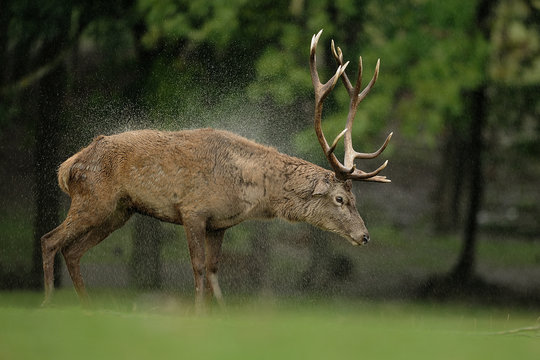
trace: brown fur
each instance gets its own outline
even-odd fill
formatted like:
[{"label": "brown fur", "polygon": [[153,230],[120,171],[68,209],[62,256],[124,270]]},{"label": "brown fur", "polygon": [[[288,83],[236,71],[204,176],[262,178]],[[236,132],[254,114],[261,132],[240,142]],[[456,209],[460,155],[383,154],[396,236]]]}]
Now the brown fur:
[{"label": "brown fur", "polygon": [[[65,221],[42,238],[43,261],[45,281],[45,302],[49,301],[53,288],[53,258],[58,249],[62,251],[77,293],[84,301],[86,294],[79,267],[80,258],[86,251],[100,242],[137,212],[165,221],[185,226],[194,273],[196,292],[196,304],[201,305],[205,286],[221,302],[222,298],[217,279],[217,270],[224,230],[247,219],[280,217],[290,221],[303,221],[340,234],[356,245],[367,241],[369,236],[355,205],[350,182],[337,179],[334,173],[304,160],[283,154],[272,148],[261,145],[229,132],[210,129],[199,129],[174,132],[164,132],[149,130],[132,131],[110,136],[98,136],[86,147],[65,161],[58,169],[58,186],[72,198],[71,206]],[[343,205],[336,201],[337,197],[343,198]]]}]

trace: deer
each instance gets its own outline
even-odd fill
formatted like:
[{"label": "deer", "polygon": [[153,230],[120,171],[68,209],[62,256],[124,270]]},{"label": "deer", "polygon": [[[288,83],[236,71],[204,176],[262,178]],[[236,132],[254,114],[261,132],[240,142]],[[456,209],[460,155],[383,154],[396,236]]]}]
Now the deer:
[{"label": "deer", "polygon": [[[309,60],[311,76],[315,95],[314,128],[319,142],[332,170],[328,170],[305,160],[284,154],[271,147],[259,144],[228,131],[208,128],[167,132],[154,130],[134,130],[107,136],[99,135],[87,146],[63,162],[58,169],[58,184],[62,191],[69,195],[71,202],[66,218],[61,224],[41,238],[44,279],[44,306],[50,302],[54,289],[53,274],[54,258],[57,252],[61,251],[75,290],[82,304],[90,304],[80,269],[80,260],[85,253],[123,225],[135,213],[151,216],[162,221],[184,226],[193,273],[196,310],[204,309],[206,300],[213,298],[221,305],[225,304],[218,280],[218,268],[224,234],[227,229],[246,220],[280,218],[292,222],[306,222],[324,230],[336,233],[356,246],[369,243],[370,235],[356,207],[356,200],[352,190],[352,181],[390,182],[389,178],[378,174],[387,166],[388,160],[374,171],[365,172],[355,167],[355,159],[371,159],[380,155],[392,137],[391,132],[381,147],[373,153],[358,153],[352,147],[352,128],[358,105],[370,91],[377,80],[380,60],[368,85],[362,91],[362,58],[360,57],[356,85],[352,85],[345,72],[349,62],[344,63],[341,49],[332,42],[331,49],[338,67],[334,74],[324,85],[319,78],[316,61],[316,49],[322,30],[312,37]],[[345,129],[329,144],[322,130],[322,113],[324,100],[334,88],[340,77],[350,97],[349,110]],[[343,164],[333,152],[342,137],[345,151]]]}]

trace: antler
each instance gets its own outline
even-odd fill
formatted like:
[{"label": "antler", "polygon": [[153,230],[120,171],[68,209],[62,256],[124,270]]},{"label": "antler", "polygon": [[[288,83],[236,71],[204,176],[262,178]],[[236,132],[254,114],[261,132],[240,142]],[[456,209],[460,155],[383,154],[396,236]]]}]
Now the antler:
[{"label": "antler", "polygon": [[[358,78],[354,88],[345,72],[345,70],[349,62],[343,63],[343,56],[340,48],[335,49],[334,43],[332,40],[332,53],[338,64],[338,68],[335,74],[327,83],[323,84],[320,82],[316,66],[316,47],[323,30],[320,30],[318,34],[313,35],[311,44],[310,55],[310,67],[312,80],[315,91],[315,107],[314,126],[318,139],[329,162],[338,177],[344,179],[384,182],[391,182],[384,176],[377,176],[377,174],[387,166],[388,160],[377,169],[371,172],[365,172],[355,167],[354,159],[369,159],[377,157],[387,146],[393,134],[391,132],[382,146],[376,151],[372,153],[359,153],[354,150],[352,144],[352,128],[358,105],[367,95],[377,80],[380,63],[380,59],[378,60],[373,77],[365,89],[361,92],[362,70],[362,57],[359,58]],[[349,111],[345,129],[336,137],[330,147],[324,136],[321,125],[323,101],[334,87],[338,77],[341,77],[344,85],[351,99],[349,107]],[[344,136],[344,144],[345,152],[343,164],[338,160],[333,152],[338,142]]]}]

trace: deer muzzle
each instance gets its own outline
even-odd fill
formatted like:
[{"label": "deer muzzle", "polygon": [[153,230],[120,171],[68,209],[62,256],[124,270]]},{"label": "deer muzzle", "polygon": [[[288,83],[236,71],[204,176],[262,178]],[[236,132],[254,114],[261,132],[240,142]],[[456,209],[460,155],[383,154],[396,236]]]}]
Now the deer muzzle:
[{"label": "deer muzzle", "polygon": [[366,231],[362,231],[351,235],[348,239],[350,243],[354,246],[365,245],[370,241],[370,237],[368,232]]}]

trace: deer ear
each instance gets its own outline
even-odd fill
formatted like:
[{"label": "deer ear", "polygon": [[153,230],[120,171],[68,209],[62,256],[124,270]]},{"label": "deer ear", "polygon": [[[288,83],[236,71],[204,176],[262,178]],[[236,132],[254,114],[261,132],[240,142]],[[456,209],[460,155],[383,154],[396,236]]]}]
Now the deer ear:
[{"label": "deer ear", "polygon": [[352,189],[352,182],[349,178],[347,181],[346,179],[344,186],[347,191],[351,191]]},{"label": "deer ear", "polygon": [[322,178],[324,179],[320,179],[315,186],[312,193],[313,196],[318,195],[324,195],[328,192],[330,188],[330,184],[327,178]]}]

